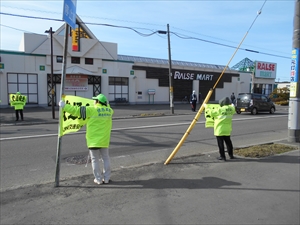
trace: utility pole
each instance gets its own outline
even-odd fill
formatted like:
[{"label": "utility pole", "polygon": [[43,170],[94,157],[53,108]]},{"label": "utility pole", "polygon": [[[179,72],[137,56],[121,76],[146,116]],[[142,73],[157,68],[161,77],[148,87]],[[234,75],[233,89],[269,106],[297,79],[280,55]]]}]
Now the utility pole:
[{"label": "utility pole", "polygon": [[169,68],[169,92],[170,108],[171,114],[174,114],[174,97],[173,84],[172,67],[171,52],[170,37],[169,24],[167,24],[167,32],[162,30],[156,31],[160,34],[167,34],[168,36],[168,50]]},{"label": "utility pole", "polygon": [[53,78],[53,34],[52,27],[50,27],[50,31],[51,45],[51,100],[52,114],[52,118],[55,119],[55,115],[54,102],[54,93]]},{"label": "utility pole", "polygon": [[174,114],[174,97],[173,82],[172,69],[171,52],[170,37],[169,24],[167,24],[168,41],[168,50],[169,58],[168,56],[169,60],[169,80],[170,96],[170,108],[171,114]]},{"label": "utility pole", "polygon": [[55,115],[54,98],[54,93],[53,76],[53,36],[54,30],[53,32],[52,27],[50,27],[50,29],[45,31],[45,33],[50,33],[50,45],[51,51],[50,49],[51,53],[51,79],[50,77],[51,81],[51,100],[52,114],[52,118],[55,119]]},{"label": "utility pole", "polygon": [[292,52],[291,72],[290,83],[290,93],[289,106],[288,129],[288,142],[300,142],[300,83],[299,79],[300,73],[300,66],[299,61],[300,55],[300,31],[299,33],[300,27],[300,0],[295,0],[294,23],[293,37]]}]

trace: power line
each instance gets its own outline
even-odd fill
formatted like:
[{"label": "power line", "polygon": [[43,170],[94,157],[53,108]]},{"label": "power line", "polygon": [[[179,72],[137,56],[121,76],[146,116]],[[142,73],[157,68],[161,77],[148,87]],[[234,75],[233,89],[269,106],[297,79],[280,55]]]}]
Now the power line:
[{"label": "power line", "polygon": [[5,27],[16,30],[29,33],[34,33],[32,32],[21,29],[16,28],[9,26],[1,24],[0,25],[4,27]]},{"label": "power line", "polygon": [[[97,19],[101,19],[115,21],[123,22],[128,23],[132,23],[139,24],[156,26],[165,27],[165,25],[150,23],[135,21],[126,20],[122,19],[115,19],[103,17],[86,15],[81,15],[81,17]],[[8,5],[2,4],[1,8],[2,7],[3,7],[21,10],[38,12],[52,14],[61,14],[61,12],[48,11],[44,10],[38,10],[33,8],[13,7]],[[190,33],[211,38],[228,42],[235,43],[235,42],[207,35],[192,31],[190,31],[180,28],[172,26],[173,29],[179,30]],[[283,54],[287,54],[286,53],[278,51],[262,48],[260,46],[260,49],[264,49],[265,50],[279,53]],[[284,1],[282,0],[268,0],[271,1]],[[266,2],[266,0],[260,10],[263,8]],[[247,46],[256,48],[254,47],[256,46],[247,45]],[[283,0],[286,1],[295,1],[293,0]],[[261,0],[252,0],[255,1],[263,1]],[[135,28],[138,29],[146,29],[144,28]],[[158,36],[162,38],[164,37],[162,36]],[[217,0],[220,1],[224,1],[222,0]],[[224,45],[225,47],[227,46],[225,45]]]},{"label": "power line", "polygon": [[[216,42],[210,41],[207,40],[194,37],[185,36],[185,37],[178,34],[179,33],[169,32],[180,38],[185,39],[191,39],[198,40],[209,43],[222,46],[231,48],[236,49],[236,46],[233,46],[229,45]],[[238,48],[241,50],[248,51],[254,53],[262,54],[271,56],[283,58],[290,59],[290,57],[288,57],[272,54],[261,52],[260,52],[256,50],[252,50],[243,48]]]},{"label": "power line", "polygon": [[[158,33],[158,30],[152,30],[144,28],[134,28],[126,26],[120,26],[116,25],[99,23],[89,22],[80,22],[87,25],[107,26],[108,27],[127,29],[131,30],[143,37],[148,37]],[[236,48],[236,46],[226,45],[228,44],[223,44],[219,42],[216,42],[195,37],[192,37],[177,33],[173,32],[170,32],[179,38],[184,39],[192,39],[204,42],[221,46],[231,48]],[[0,14],[6,15],[9,16],[19,17],[31,19],[49,20],[50,21],[65,22],[61,19],[57,19],[44,17],[39,17],[22,15],[9,13],[0,12]],[[283,56],[279,55],[261,52],[255,50],[240,48],[240,50],[248,51],[254,53],[266,55],[283,58],[290,59],[290,57]],[[143,33],[137,30],[138,29],[142,29],[151,31],[151,33]],[[1,24],[1,26],[9,27],[9,28],[18,30],[18,29]],[[249,29],[250,30],[254,22],[253,20],[253,22]]]}]

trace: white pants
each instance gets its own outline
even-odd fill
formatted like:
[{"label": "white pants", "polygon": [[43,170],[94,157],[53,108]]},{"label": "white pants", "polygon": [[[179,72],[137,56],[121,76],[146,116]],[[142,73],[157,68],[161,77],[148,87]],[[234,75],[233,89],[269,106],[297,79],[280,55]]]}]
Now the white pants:
[{"label": "white pants", "polygon": [[102,176],[100,168],[100,161],[99,163],[100,156],[100,152],[104,166],[103,167],[103,173],[105,182],[110,180],[111,170],[109,154],[109,152],[108,148],[99,148],[101,149],[97,149],[89,150],[91,158],[93,173],[96,179],[101,182],[102,180]]}]

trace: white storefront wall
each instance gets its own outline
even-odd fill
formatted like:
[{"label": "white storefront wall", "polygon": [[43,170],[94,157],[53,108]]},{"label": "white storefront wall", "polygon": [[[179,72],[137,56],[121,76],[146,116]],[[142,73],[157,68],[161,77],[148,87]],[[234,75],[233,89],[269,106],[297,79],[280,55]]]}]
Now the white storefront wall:
[{"label": "white storefront wall", "polygon": [[37,101],[42,104],[45,102],[46,104],[46,97],[47,93],[40,90],[47,90],[47,80],[46,71],[40,71],[40,65],[45,65],[46,56],[42,56],[21,55],[16,52],[12,54],[1,54],[1,60],[4,65],[4,69],[1,70],[0,78],[1,88],[1,92],[0,90],[1,96],[1,105],[8,105],[8,94],[13,93],[20,91],[21,93],[28,92],[28,88],[30,85],[20,84],[18,89],[13,85],[8,85],[8,83],[12,81],[7,79],[7,73],[9,73],[13,78],[15,74],[37,74],[38,79],[37,80],[37,89],[31,85],[31,89],[38,92],[38,97]]},{"label": "white storefront wall", "polygon": [[[128,91],[130,104],[149,104],[147,103],[165,104],[169,103],[169,87],[159,87],[157,79],[146,79],[146,72],[141,70],[135,70],[134,75],[130,75],[130,71],[132,71],[133,62],[127,62],[109,61],[97,59],[93,61],[98,63],[98,65],[77,65],[89,71],[94,70],[98,66],[98,73],[93,72],[93,75],[97,76],[101,76],[101,92],[107,96],[108,96],[111,91],[109,88],[109,77],[127,77],[129,80]],[[1,106],[7,106],[8,102],[7,77],[6,73],[34,73],[38,75],[38,105],[43,106],[47,106],[48,102],[47,83],[47,74],[51,74],[50,61],[50,56],[36,56],[12,54],[2,54],[2,61],[5,65],[5,68],[0,76],[1,86]],[[242,92],[248,92],[251,78],[246,72],[245,74],[241,74],[240,78],[233,77],[231,83],[224,83],[224,88],[215,88],[215,95],[217,100],[229,95],[233,92],[237,93]],[[91,98],[93,95],[93,85],[88,85],[88,91],[65,91],[64,94],[69,95],[75,95],[87,98]],[[54,73],[59,73],[62,68],[62,63],[56,63],[56,56],[54,56]],[[199,82],[196,80],[193,81],[193,89],[199,94]],[[60,84],[56,84],[56,99],[60,100]],[[155,95],[149,96],[148,91],[150,89],[155,89]],[[45,71],[40,71],[40,66],[45,64]],[[67,61],[67,66],[72,65],[69,57]],[[106,69],[107,73],[103,74],[101,69]],[[80,61],[84,63],[84,58]],[[113,99],[109,99],[109,101],[113,101]],[[202,96],[203,99],[206,96]]]},{"label": "white storefront wall", "polygon": [[[128,93],[128,99],[130,104],[146,104],[150,103],[163,104],[169,103],[169,87],[159,87],[158,79],[146,79],[146,71],[142,70],[132,70],[133,65],[137,65],[168,68],[168,65],[164,65],[150,64],[146,65],[139,63],[128,61],[122,61],[118,60],[117,47],[116,43],[101,42],[94,39],[80,39],[80,52],[74,52],[71,48],[71,37],[69,41],[67,61],[67,68],[75,66],[87,72],[86,75],[101,76],[101,92],[107,96],[110,102],[114,100],[109,93],[113,92],[112,88],[109,84],[109,77],[117,77],[128,78],[128,87],[122,87],[124,91]],[[46,35],[29,34],[25,33],[21,45],[21,52],[5,51],[1,51],[1,63],[4,63],[4,69],[0,69],[0,78],[1,85],[0,96],[1,100],[0,107],[8,107],[8,90],[7,86],[8,82],[7,77],[7,73],[29,73],[38,75],[37,86],[38,106],[48,106],[48,93],[47,74],[51,74],[50,37]],[[232,92],[237,94],[240,92],[250,92],[251,74],[246,72],[240,73],[240,77],[232,77],[232,82],[224,82],[224,88],[215,88],[215,99],[218,100],[226,96],[230,96]],[[57,56],[62,56],[63,52],[64,36],[58,35],[53,35],[53,70],[54,74],[61,74],[62,68],[62,63],[57,61]],[[93,85],[88,85],[88,90],[84,91],[65,91],[64,94],[75,95],[90,98],[93,96]],[[198,80],[193,80],[193,89],[197,93],[201,92]],[[80,57],[80,64],[71,64],[71,57]],[[56,84],[56,96],[57,102],[60,98],[60,84]],[[93,58],[93,65],[89,65],[85,64],[85,58]],[[177,68],[180,69],[199,70],[199,68],[189,68],[185,66]],[[155,95],[148,95],[148,89],[155,89]],[[40,66],[45,66],[45,70],[40,70]],[[14,93],[18,91],[22,92],[22,90],[10,90]],[[270,83],[274,83],[274,81],[270,79]],[[202,100],[206,97],[202,95]],[[221,70],[213,72],[222,72]],[[61,29],[58,33],[62,33]],[[106,73],[102,72],[106,69]]]},{"label": "white storefront wall", "polygon": [[[135,76],[132,77],[129,82],[131,81],[133,85],[130,85],[130,89],[134,89],[131,91],[132,101],[136,101],[136,104],[146,104],[150,103],[150,104],[154,103],[161,104],[168,103],[169,101],[169,87],[159,87],[158,80],[159,79],[147,79],[146,76],[146,72],[141,70],[135,70]],[[149,95],[148,92],[149,89],[153,89],[155,90],[155,94],[153,95]]]},{"label": "white storefront wall", "polygon": [[237,77],[232,77],[232,81],[231,83],[227,82],[224,82],[224,88],[216,88],[215,93],[216,91],[215,95],[217,100],[221,99],[225,97],[230,97],[233,91],[235,94],[237,93],[240,86],[240,82],[239,82]]}]

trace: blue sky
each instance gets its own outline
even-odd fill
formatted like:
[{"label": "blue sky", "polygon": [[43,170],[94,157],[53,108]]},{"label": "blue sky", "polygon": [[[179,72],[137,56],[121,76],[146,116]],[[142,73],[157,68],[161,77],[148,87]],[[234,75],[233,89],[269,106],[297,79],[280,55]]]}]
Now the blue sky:
[{"label": "blue sky", "polygon": [[[276,81],[289,81],[290,71],[295,0],[234,0],[230,1],[226,0],[162,1],[158,0],[146,1],[141,0],[131,1],[125,1],[77,0],[77,13],[84,22],[89,23],[107,24],[132,28],[141,33],[139,34],[130,29],[110,27],[101,25],[87,25],[97,38],[101,41],[118,43],[118,54],[166,59],[168,59],[168,44],[167,35],[155,33],[145,37],[140,34],[150,34],[159,30],[167,31],[167,24],[169,24],[171,35],[171,59],[175,60],[222,65],[227,65],[244,36],[248,33],[241,46],[241,50],[238,50],[229,65],[231,67],[246,57],[253,61],[261,61],[277,63],[277,76]],[[24,18],[0,14],[1,34],[0,49],[18,51],[23,32],[42,34],[51,27],[55,30],[62,26],[64,22]],[[5,13],[47,18],[62,19],[63,5],[63,0],[55,0],[51,1],[43,0],[28,1],[0,0],[1,13]],[[259,53],[248,52],[242,49],[248,49],[258,51]],[[257,18],[257,13],[262,7],[262,12]],[[185,39],[191,37],[196,39]]]}]

